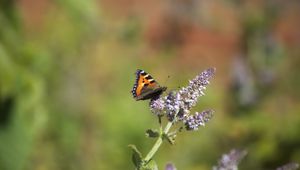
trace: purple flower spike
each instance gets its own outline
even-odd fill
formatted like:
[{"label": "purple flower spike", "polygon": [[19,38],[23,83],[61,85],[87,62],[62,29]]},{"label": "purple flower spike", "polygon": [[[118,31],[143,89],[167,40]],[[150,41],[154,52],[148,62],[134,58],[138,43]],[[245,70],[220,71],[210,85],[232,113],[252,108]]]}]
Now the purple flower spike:
[{"label": "purple flower spike", "polygon": [[168,163],[165,168],[165,170],[177,170],[175,166],[171,163]]},{"label": "purple flower spike", "polygon": [[164,114],[165,106],[165,101],[161,99],[163,98],[158,98],[158,99],[151,100],[150,103],[150,108],[151,112],[157,115],[162,115]]},{"label": "purple flower spike", "polygon": [[166,98],[166,111],[167,117],[169,121],[173,121],[173,118],[174,120],[176,114],[178,114],[181,108],[182,103],[180,94],[175,92],[170,92],[168,96]]},{"label": "purple flower spike", "polygon": [[183,120],[186,128],[188,130],[198,130],[199,126],[205,126],[205,123],[209,121],[212,117],[214,112],[213,110],[206,110],[202,112],[201,113],[197,112],[193,115],[186,117],[187,118]]},{"label": "purple flower spike", "polygon": [[210,68],[200,73],[202,74],[197,75],[194,79],[190,81],[188,86],[187,87],[183,87],[179,92],[185,104],[184,105],[184,109],[186,110],[190,110],[191,107],[195,106],[197,102],[199,97],[204,95],[204,92],[202,92],[206,89],[206,85],[210,84],[209,83],[209,79],[213,76],[215,72],[215,68]]},{"label": "purple flower spike", "polygon": [[218,166],[215,166],[211,169],[216,170],[238,170],[238,165],[241,160],[246,156],[247,152],[244,150],[242,151],[233,149],[233,150],[229,151],[231,152],[227,154],[224,154],[220,160],[219,159]]},{"label": "purple flower spike", "polygon": [[213,112],[211,111],[207,112],[197,113],[193,117],[189,116],[191,108],[196,105],[199,97],[204,95],[204,91],[209,83],[209,79],[214,75],[216,68],[210,68],[197,75],[194,79],[189,81],[189,85],[180,89],[179,91],[174,91],[170,92],[167,96],[153,100],[151,100],[150,105],[150,109],[154,114],[158,115],[162,115],[166,114],[167,117],[170,122],[183,121],[185,122],[188,129],[191,130],[196,130],[199,126],[203,126],[207,120],[207,116]]},{"label": "purple flower spike", "polygon": [[299,168],[299,164],[297,163],[289,163],[280,167],[276,168],[276,170],[297,170]]}]

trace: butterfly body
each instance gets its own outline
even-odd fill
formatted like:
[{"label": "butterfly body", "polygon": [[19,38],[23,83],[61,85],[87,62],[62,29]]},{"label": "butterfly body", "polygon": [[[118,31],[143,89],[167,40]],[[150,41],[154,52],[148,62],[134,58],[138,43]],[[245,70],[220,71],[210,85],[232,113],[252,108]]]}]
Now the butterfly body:
[{"label": "butterfly body", "polygon": [[143,70],[138,69],[136,72],[136,80],[134,86],[132,90],[133,98],[134,96],[135,100],[144,100],[157,98],[168,88],[166,87],[161,87],[152,77],[152,76],[147,73]]}]

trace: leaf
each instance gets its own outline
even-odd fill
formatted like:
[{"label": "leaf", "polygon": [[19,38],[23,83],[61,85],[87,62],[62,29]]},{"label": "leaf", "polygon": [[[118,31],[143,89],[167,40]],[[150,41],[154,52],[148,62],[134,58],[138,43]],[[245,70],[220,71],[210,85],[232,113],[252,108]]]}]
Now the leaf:
[{"label": "leaf", "polygon": [[146,131],[146,135],[147,137],[156,138],[160,136],[160,134],[157,130],[149,129]]},{"label": "leaf", "polygon": [[163,137],[165,139],[172,145],[175,143],[176,134],[174,135],[164,134]]},{"label": "leaf", "polygon": [[155,161],[154,160],[150,160],[141,170],[158,170],[158,167]]},{"label": "leaf", "polygon": [[140,169],[142,166],[143,160],[142,162],[143,158],[142,160],[142,155],[136,147],[135,145],[129,145],[127,146],[131,148],[133,152],[132,156],[132,160],[134,164],[137,169]]}]

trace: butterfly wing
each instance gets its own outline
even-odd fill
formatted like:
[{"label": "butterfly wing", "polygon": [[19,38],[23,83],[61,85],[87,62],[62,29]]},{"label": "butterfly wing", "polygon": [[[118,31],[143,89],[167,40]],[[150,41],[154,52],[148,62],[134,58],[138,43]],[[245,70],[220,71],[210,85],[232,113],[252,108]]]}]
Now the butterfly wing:
[{"label": "butterfly wing", "polygon": [[164,91],[166,90],[166,87],[160,87],[158,83],[152,78],[153,77],[144,71],[138,69],[136,72],[136,81],[133,88],[132,92],[133,96],[136,100],[145,100],[157,97],[158,96]]}]

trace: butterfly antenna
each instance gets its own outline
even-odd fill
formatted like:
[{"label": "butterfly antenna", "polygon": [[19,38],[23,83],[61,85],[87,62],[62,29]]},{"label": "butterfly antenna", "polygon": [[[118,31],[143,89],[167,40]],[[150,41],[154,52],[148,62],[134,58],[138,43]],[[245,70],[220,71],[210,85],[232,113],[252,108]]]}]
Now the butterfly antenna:
[{"label": "butterfly antenna", "polygon": [[[167,76],[167,78],[164,84],[165,86],[167,84],[167,81],[170,79],[171,76],[169,75]],[[174,88],[181,89],[182,87],[181,86],[175,87],[174,86],[170,88],[174,90]],[[169,88],[168,88],[170,90]],[[169,86],[170,87],[170,86]]]},{"label": "butterfly antenna", "polygon": [[168,75],[166,80],[165,81],[164,83],[165,85],[170,78],[170,75]]}]

